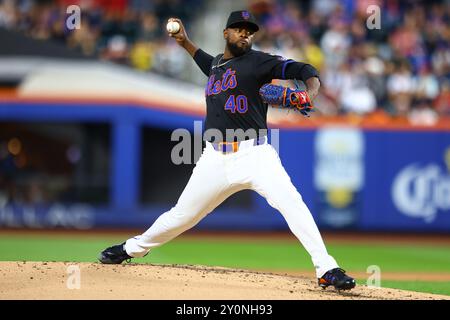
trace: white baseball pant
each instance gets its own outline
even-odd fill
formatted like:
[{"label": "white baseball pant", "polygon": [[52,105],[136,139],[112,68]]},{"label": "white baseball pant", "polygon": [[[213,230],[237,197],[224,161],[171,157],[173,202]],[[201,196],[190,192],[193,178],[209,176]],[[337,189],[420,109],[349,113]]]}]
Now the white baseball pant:
[{"label": "white baseball pant", "polygon": [[194,169],[189,181],[175,206],[160,216],[147,231],[140,235],[127,240],[125,246],[126,252],[133,257],[141,257],[147,254],[151,249],[162,245],[194,226],[203,218],[231,195],[243,189],[251,189],[257,192],[266,199],[271,206],[281,212],[292,232],[299,240],[310,255],[318,278],[331,269],[338,267],[334,258],[328,254],[319,231],[311,214],[281,163],[278,152],[269,144],[253,146],[253,140],[248,140],[240,143],[238,152],[224,154],[214,149],[212,144],[208,142]]}]

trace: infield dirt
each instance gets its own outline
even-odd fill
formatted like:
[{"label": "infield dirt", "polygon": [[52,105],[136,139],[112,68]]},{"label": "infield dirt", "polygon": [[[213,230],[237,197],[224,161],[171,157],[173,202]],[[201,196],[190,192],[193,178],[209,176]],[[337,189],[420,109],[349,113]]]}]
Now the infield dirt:
[{"label": "infield dirt", "polygon": [[[59,300],[72,299],[134,299],[185,300],[191,299],[212,300],[230,300],[234,299],[257,300],[292,300],[368,299],[373,300],[398,299],[406,300],[427,299],[450,299],[450,296],[438,295],[386,288],[371,288],[359,285],[353,290],[340,293],[331,288],[324,290],[318,287],[315,279],[310,277],[286,275],[225,268],[182,265],[163,265],[141,264],[103,265],[96,263],[42,262],[19,262],[0,262],[0,299],[55,299]],[[80,289],[68,289],[76,287],[79,282]]]}]

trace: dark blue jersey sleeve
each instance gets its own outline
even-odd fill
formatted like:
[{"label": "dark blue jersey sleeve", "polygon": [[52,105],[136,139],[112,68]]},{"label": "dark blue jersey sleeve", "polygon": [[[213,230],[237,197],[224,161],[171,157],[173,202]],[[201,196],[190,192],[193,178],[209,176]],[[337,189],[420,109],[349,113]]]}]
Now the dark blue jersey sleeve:
[{"label": "dark blue jersey sleeve", "polygon": [[201,49],[198,49],[195,53],[193,58],[196,63],[202,71],[206,76],[209,76],[210,70],[211,70],[212,62],[214,58],[210,55],[205,52]]},{"label": "dark blue jersey sleeve", "polygon": [[281,56],[264,53],[261,52],[257,57],[256,61],[255,70],[257,78],[263,83],[267,83],[275,79],[297,79],[303,81],[305,81],[311,77],[319,77],[317,70],[311,65],[289,59],[286,59]]}]

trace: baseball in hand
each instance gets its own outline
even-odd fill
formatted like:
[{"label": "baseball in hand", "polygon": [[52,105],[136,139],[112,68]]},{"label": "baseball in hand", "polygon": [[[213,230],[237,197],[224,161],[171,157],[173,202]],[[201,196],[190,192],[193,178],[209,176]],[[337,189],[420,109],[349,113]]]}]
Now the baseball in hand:
[{"label": "baseball in hand", "polygon": [[166,27],[166,28],[168,32],[174,34],[178,32],[179,32],[180,28],[180,24],[178,22],[174,21],[169,21]]}]

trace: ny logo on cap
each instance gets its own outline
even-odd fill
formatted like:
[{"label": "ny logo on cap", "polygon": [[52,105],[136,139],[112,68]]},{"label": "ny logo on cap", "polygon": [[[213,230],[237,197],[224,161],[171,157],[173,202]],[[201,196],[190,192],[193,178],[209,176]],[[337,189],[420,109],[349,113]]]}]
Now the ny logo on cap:
[{"label": "ny logo on cap", "polygon": [[249,12],[247,11],[242,11],[242,17],[246,20],[248,20],[250,17]]}]

